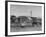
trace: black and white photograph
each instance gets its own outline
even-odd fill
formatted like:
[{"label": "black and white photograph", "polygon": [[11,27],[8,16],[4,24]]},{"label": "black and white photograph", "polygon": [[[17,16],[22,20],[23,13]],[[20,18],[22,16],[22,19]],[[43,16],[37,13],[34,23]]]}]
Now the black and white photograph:
[{"label": "black and white photograph", "polygon": [[8,35],[14,35],[27,34],[31,34],[44,33],[44,4],[40,4],[34,3],[36,4],[32,3],[26,3],[14,2],[8,2],[8,26],[7,24],[8,28]]},{"label": "black and white photograph", "polygon": [[32,6],[20,5],[10,5],[10,31],[13,32],[28,31],[41,31],[42,29],[42,12],[41,14],[42,10],[41,12],[41,6]]}]

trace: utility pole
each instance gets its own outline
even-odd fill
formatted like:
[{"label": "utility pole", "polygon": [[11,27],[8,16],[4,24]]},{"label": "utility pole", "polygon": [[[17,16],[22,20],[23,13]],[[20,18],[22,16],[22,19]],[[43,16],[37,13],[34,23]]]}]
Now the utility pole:
[{"label": "utility pole", "polygon": [[32,16],[32,11],[30,12],[31,14],[31,18]]}]

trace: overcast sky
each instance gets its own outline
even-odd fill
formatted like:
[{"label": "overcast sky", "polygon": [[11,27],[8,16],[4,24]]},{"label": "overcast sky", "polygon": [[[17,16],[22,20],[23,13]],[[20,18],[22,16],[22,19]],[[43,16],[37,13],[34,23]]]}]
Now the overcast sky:
[{"label": "overcast sky", "polygon": [[32,16],[35,17],[41,17],[42,16],[42,12],[41,8],[42,10],[41,6],[33,6],[29,5],[31,6],[25,5],[10,5],[10,13],[11,15],[20,16],[31,16],[31,10],[32,12]]}]

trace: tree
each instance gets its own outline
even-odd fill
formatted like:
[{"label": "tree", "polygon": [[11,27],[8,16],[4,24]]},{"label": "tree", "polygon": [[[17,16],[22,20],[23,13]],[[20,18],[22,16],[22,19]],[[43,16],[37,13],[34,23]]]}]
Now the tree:
[{"label": "tree", "polygon": [[11,23],[15,23],[16,16],[13,15],[9,18],[11,19]]}]

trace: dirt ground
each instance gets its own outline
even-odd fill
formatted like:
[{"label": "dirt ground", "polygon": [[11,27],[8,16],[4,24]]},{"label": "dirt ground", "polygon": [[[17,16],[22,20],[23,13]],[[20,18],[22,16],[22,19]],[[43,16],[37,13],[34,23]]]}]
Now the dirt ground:
[{"label": "dirt ground", "polygon": [[19,32],[30,31],[41,31],[42,30],[42,26],[37,26],[39,27],[35,26],[33,27],[31,26],[29,27],[22,27],[24,28],[20,27],[13,27],[9,28],[12,30],[9,31],[14,32]]}]

